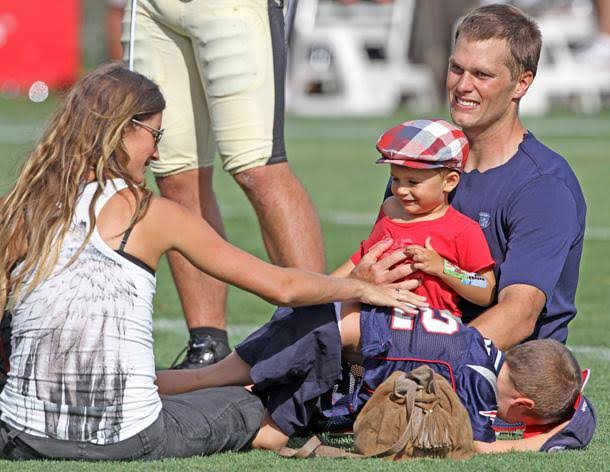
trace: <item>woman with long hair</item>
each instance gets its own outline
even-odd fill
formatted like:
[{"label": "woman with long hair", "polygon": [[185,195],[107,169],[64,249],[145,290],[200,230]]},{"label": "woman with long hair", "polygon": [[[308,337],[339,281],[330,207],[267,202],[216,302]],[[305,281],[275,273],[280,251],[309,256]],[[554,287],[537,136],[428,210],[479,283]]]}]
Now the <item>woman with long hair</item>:
[{"label": "woman with long hair", "polygon": [[405,302],[418,303],[401,284],[372,285],[352,278],[341,279],[269,264],[227,243],[207,223],[174,202],[154,196],[146,187],[144,175],[147,163],[158,158],[157,144],[162,137],[161,121],[165,102],[156,84],[116,63],[99,67],[74,85],[27,159],[15,185],[0,202],[0,311],[7,307],[12,312],[10,368],[6,385],[0,397],[0,458],[120,459],[178,457],[240,449],[248,445],[261,423],[263,408],[259,400],[242,387],[227,387],[166,396],[155,384],[152,327],[152,300],[155,289],[155,269],[162,254],[177,249],[202,271],[280,305],[301,306],[355,298],[365,303],[405,309]]}]

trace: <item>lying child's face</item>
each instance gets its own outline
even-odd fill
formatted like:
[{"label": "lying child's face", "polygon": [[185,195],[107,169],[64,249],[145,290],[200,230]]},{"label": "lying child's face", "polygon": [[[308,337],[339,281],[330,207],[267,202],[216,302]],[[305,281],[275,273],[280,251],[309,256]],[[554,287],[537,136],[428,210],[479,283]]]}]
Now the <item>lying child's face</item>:
[{"label": "lying child's face", "polygon": [[426,215],[442,208],[448,204],[448,195],[455,187],[459,181],[459,173],[446,169],[418,169],[392,164],[391,169],[392,182],[391,187],[392,193],[402,204],[405,211],[411,215]]}]

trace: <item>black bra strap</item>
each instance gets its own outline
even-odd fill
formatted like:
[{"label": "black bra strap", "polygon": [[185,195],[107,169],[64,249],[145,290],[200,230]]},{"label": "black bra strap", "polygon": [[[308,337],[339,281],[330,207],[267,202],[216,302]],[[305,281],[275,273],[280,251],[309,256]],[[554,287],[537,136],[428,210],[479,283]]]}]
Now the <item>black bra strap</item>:
[{"label": "black bra strap", "polygon": [[118,250],[119,251],[123,251],[130,235],[133,228],[133,226],[132,226],[125,232],[119,247]]},{"label": "black bra strap", "polygon": [[136,265],[150,273],[150,274],[154,276],[155,274],[155,270],[147,264],[135,256],[132,255],[121,250],[116,250],[115,252],[126,259],[130,261]]}]

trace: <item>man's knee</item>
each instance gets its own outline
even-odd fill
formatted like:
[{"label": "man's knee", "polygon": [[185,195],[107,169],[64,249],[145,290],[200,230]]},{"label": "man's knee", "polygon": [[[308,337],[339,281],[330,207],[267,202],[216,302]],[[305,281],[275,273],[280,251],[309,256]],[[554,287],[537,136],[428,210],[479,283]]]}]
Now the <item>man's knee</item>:
[{"label": "man's knee", "polygon": [[282,162],[277,164],[260,166],[248,169],[233,175],[235,180],[245,192],[257,192],[263,190],[275,190],[279,187],[286,185],[292,186],[294,182],[299,182],[289,166],[287,162]]},{"label": "man's knee", "polygon": [[199,167],[201,168],[190,169],[177,173],[165,176],[161,175],[156,175],[156,181],[160,191],[163,196],[192,209],[200,201],[209,199],[212,192],[212,183],[213,167]]}]

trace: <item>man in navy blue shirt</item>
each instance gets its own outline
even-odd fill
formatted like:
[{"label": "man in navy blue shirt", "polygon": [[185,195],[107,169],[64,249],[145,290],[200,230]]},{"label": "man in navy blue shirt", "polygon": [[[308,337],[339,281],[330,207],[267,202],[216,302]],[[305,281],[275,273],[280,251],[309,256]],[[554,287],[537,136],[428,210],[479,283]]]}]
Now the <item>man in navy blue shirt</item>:
[{"label": "man in navy blue shirt", "polygon": [[586,206],[578,181],[566,161],[541,143],[522,125],[518,113],[519,104],[535,77],[542,39],[537,25],[515,8],[507,5],[488,5],[475,10],[462,21],[456,33],[456,44],[449,62],[447,81],[451,115],[454,122],[462,128],[470,142],[470,154],[461,183],[452,202],[455,208],[478,221],[483,229],[496,262],[495,270],[498,283],[498,304],[485,311],[471,307],[467,311],[474,327],[504,349],[527,339],[552,338],[565,343],[567,336],[567,323],[577,314],[574,302],[584,235]]},{"label": "man in navy blue shirt", "polygon": [[[498,288],[497,303],[487,310],[464,302],[463,317],[500,348],[505,349],[529,339],[551,338],[565,343],[568,334],[567,325],[576,313],[575,298],[585,226],[586,205],[577,179],[566,161],[541,143],[522,124],[518,113],[520,100],[525,96],[536,74],[541,45],[541,36],[537,25],[516,8],[508,5],[487,5],[474,10],[465,17],[457,29],[455,47],[449,62],[447,84],[452,120],[466,133],[470,146],[470,154],[452,203],[457,210],[478,221],[485,235],[496,263],[495,272]],[[362,277],[382,281],[392,275],[383,268],[367,266],[355,269]]]}]

